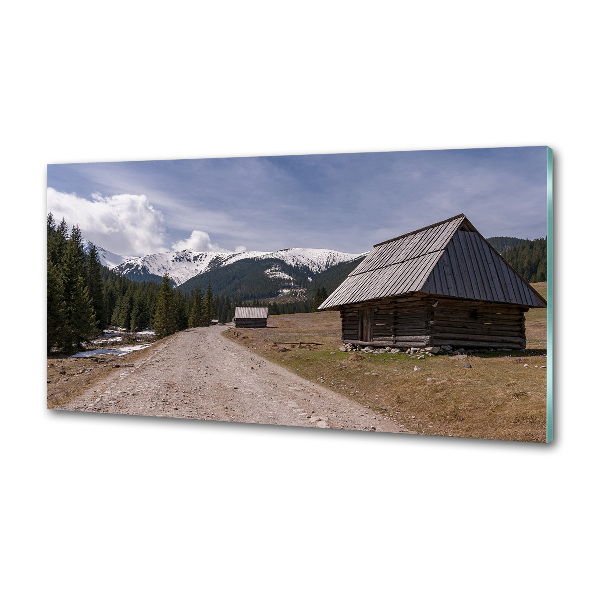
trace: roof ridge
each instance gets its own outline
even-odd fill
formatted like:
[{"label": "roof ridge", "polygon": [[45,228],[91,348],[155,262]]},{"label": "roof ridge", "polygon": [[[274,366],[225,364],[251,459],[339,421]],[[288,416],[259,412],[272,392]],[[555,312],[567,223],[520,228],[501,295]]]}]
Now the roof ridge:
[{"label": "roof ridge", "polygon": [[421,232],[454,220],[461,218],[465,221],[466,217],[463,213],[452,217],[430,225],[421,228],[407,233],[385,241],[377,244],[373,245],[373,248],[381,246],[396,240],[401,239],[410,235]]}]

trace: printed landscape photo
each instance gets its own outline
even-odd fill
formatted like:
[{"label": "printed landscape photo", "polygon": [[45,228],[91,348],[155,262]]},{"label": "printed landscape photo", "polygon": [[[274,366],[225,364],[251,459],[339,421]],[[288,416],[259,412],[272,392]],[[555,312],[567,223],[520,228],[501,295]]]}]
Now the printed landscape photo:
[{"label": "printed landscape photo", "polygon": [[49,409],[364,431],[538,442],[552,440],[551,381],[551,260],[550,236],[552,151],[546,147],[501,148],[65,164],[47,165],[47,405]]}]

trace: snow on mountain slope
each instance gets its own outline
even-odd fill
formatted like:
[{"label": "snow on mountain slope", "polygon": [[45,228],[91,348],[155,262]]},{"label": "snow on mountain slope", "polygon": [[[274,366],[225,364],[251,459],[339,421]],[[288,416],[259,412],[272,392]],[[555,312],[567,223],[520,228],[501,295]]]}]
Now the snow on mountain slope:
[{"label": "snow on mountain slope", "polygon": [[[321,272],[341,262],[353,260],[363,255],[345,253],[324,249],[311,249],[294,248],[271,252],[263,252],[257,251],[233,253],[225,252],[201,252],[190,250],[153,254],[125,260],[115,268],[115,271],[124,276],[154,275],[161,276],[167,273],[177,286],[198,274],[248,258],[261,259],[278,259],[291,266],[298,267],[305,267],[313,273]],[[285,277],[285,275],[274,274],[269,276]]]},{"label": "snow on mountain slope", "polygon": [[272,258],[281,260],[290,266],[299,267],[305,267],[314,273],[318,273],[323,271],[342,262],[349,262],[365,254],[354,254],[346,253],[325,249],[301,248],[290,248],[266,254],[261,258]]},{"label": "snow on mountain slope", "polygon": [[279,264],[275,264],[264,271],[265,275],[270,278],[273,279],[277,278],[282,279],[293,281],[293,277],[286,273],[282,271]]},{"label": "snow on mountain slope", "polygon": [[[125,261],[133,258],[116,254],[96,245],[96,249],[100,263],[108,268],[113,269]],[[90,249],[93,243],[86,239],[82,239],[83,248],[85,252],[89,254]]]},{"label": "snow on mountain slope", "polygon": [[141,257],[128,259],[116,267],[115,271],[124,276],[147,274],[161,276],[167,273],[173,282],[178,285],[199,274],[220,266],[231,263],[244,258],[253,258],[266,253],[256,252],[233,253],[225,252],[201,252],[189,250],[152,254]]}]

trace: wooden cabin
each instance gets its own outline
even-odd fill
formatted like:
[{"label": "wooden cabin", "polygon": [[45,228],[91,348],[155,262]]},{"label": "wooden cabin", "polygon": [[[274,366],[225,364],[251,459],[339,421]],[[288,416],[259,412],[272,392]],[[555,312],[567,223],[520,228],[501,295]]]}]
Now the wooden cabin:
[{"label": "wooden cabin", "polygon": [[254,328],[267,327],[268,309],[267,307],[236,307],[235,310],[234,321],[235,327]]},{"label": "wooden cabin", "polygon": [[342,341],[358,345],[407,348],[412,347],[450,346],[462,348],[524,348],[526,343],[525,330],[525,312],[531,308],[546,307],[546,302],[536,290],[519,276],[474,227],[463,214],[375,245],[373,249],[350,275],[320,306],[319,310],[340,310],[342,322]]}]

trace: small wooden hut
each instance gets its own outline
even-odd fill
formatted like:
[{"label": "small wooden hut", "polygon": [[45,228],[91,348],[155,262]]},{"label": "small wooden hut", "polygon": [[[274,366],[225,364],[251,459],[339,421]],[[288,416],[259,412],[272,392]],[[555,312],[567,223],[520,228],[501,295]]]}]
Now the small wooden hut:
[{"label": "small wooden hut", "polygon": [[267,307],[236,307],[235,310],[234,321],[235,327],[254,328],[267,327],[268,309]]},{"label": "small wooden hut", "polygon": [[340,310],[342,322],[342,341],[358,345],[407,348],[412,347],[449,346],[465,348],[525,348],[525,312],[531,308],[546,307],[546,302],[538,292],[518,275],[481,235],[462,213],[444,221],[375,245],[373,249],[350,275],[320,306],[319,310]]}]

